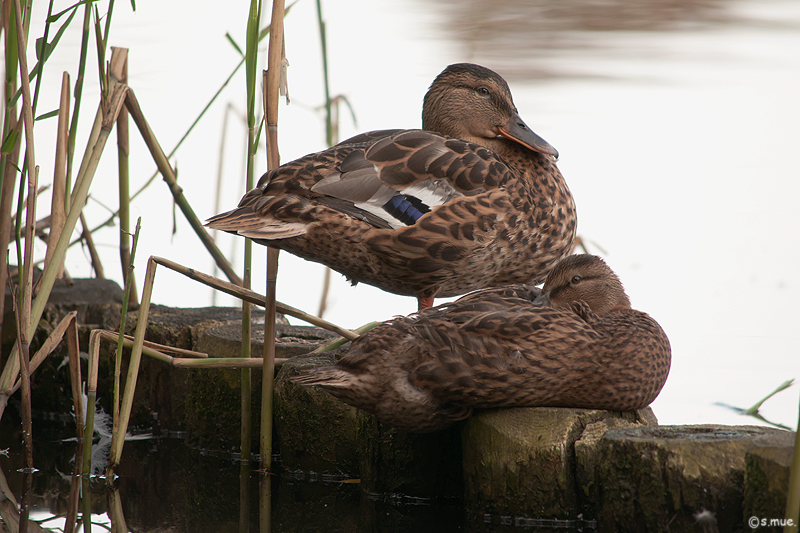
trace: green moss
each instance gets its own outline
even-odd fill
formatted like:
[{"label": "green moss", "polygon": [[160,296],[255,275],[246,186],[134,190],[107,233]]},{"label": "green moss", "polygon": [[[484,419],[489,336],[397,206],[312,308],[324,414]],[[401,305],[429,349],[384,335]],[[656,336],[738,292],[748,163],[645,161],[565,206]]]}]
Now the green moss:
[{"label": "green moss", "polygon": [[761,439],[757,439],[747,452],[745,463],[745,473],[744,516],[773,517],[783,517],[785,510],[793,448],[793,432],[781,432]]},{"label": "green moss", "polygon": [[358,477],[358,453],[356,443],[356,410],[317,388],[300,386],[291,381],[291,377],[315,366],[326,366],[334,363],[332,355],[319,356],[299,356],[285,363],[276,377],[274,393],[274,415],[276,440],[284,468],[320,472],[326,472],[349,477]]}]

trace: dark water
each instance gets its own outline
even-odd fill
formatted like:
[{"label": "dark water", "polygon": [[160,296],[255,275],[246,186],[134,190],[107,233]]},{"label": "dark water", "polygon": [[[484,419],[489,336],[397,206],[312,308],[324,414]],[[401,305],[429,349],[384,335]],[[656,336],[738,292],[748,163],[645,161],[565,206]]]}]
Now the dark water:
[{"label": "dark water", "polygon": [[[358,481],[347,476],[281,470],[279,456],[275,457],[278,474],[266,476],[256,471],[257,463],[242,465],[237,457],[206,452],[186,446],[181,435],[126,442],[115,482],[109,487],[104,478],[94,477],[91,482],[92,531],[106,531],[114,499],[121,502],[124,521],[130,531],[191,533],[280,531],[325,532],[408,531],[462,531],[464,526],[464,513],[459,501],[437,501],[400,494],[370,495],[363,492]],[[77,442],[69,437],[75,428],[70,416],[63,415],[34,420],[34,462],[39,471],[32,476],[30,506],[32,519],[63,517],[67,512]],[[19,420],[9,408],[0,427],[0,449],[8,452],[0,457],[0,468],[17,500],[21,501],[24,474],[18,471],[23,465]],[[52,531],[63,531],[63,520],[53,519],[41,524]],[[269,491],[269,505],[260,505],[261,491]]]}]

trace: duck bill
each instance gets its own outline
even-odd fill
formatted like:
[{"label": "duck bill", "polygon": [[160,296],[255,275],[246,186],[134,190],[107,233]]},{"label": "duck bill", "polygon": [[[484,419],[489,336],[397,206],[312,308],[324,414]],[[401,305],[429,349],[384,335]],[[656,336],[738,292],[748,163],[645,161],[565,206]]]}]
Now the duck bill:
[{"label": "duck bill", "polygon": [[541,137],[532,131],[525,123],[517,113],[507,123],[497,127],[497,133],[501,136],[519,143],[531,150],[558,158],[558,151],[551,145]]},{"label": "duck bill", "polygon": [[537,297],[533,300],[534,305],[546,307],[552,307],[552,302],[550,296],[550,291],[546,292],[543,292]]}]

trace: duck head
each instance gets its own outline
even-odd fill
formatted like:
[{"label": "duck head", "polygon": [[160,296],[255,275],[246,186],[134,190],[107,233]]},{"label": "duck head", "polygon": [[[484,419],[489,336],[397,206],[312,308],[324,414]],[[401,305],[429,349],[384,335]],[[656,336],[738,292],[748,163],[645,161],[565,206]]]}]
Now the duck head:
[{"label": "duck head", "polygon": [[492,70],[475,64],[462,63],[450,65],[436,77],[425,96],[423,105],[422,128],[485,146],[500,155],[506,138],[531,150],[558,158],[557,150],[528,127],[519,115],[513,102],[510,90],[505,80]]},{"label": "duck head", "polygon": [[594,313],[602,315],[612,311],[631,308],[630,301],[618,277],[606,264],[601,258],[593,255],[581,254],[566,257],[554,267],[548,275],[543,287],[541,295],[533,303],[555,307],[569,307],[571,302],[582,300],[588,304]]}]

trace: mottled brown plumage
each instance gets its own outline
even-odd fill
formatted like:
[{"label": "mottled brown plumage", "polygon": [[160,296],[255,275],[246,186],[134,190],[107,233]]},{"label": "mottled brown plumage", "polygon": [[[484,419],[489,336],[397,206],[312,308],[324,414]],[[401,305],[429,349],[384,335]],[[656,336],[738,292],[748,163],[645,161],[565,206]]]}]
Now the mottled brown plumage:
[{"label": "mottled brown plumage", "polygon": [[438,430],[469,416],[475,408],[538,406],[557,406],[625,411],[643,408],[656,399],[668,375],[671,358],[670,343],[660,326],[645,313],[633,310],[618,278],[598,256],[576,255],[564,259],[550,273],[542,290],[524,285],[487,289],[470,294],[454,302],[386,322],[354,341],[348,353],[333,367],[321,368],[295,378],[296,383],[319,386],[342,401],[375,414],[382,421],[403,430],[417,432]]},{"label": "mottled brown plumage", "polygon": [[333,147],[286,164],[264,175],[256,188],[245,194],[238,208],[209,219],[207,226],[248,237],[262,244],[284,249],[305,259],[320,262],[346,275],[353,283],[364,282],[393,293],[417,296],[421,303],[486,287],[517,283],[540,283],[552,267],[572,249],[576,228],[574,200],[554,161],[557,151],[528,128],[518,114],[505,81],[493,71],[475,64],[450,65],[435,79],[423,101],[423,130],[385,130],[360,134]]}]

